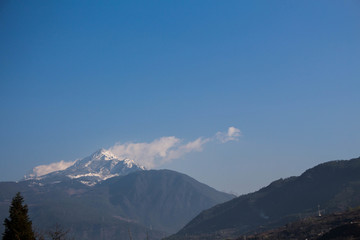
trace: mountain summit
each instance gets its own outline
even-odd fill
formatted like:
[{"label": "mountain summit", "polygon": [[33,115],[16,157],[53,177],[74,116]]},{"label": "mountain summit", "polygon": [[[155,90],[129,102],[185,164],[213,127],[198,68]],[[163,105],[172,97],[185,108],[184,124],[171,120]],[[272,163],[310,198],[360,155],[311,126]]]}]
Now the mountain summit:
[{"label": "mountain summit", "polygon": [[117,176],[123,176],[136,171],[145,170],[144,167],[136,163],[132,160],[127,158],[123,159],[118,158],[115,154],[108,150],[100,149],[89,156],[79,160],[75,161],[75,163],[67,168],[63,170],[52,172],[42,176],[37,176],[34,172],[26,176],[25,175],[25,180],[35,179],[36,180],[57,180],[65,178],[66,179],[75,179],[86,185],[92,186],[96,184],[101,181]]}]

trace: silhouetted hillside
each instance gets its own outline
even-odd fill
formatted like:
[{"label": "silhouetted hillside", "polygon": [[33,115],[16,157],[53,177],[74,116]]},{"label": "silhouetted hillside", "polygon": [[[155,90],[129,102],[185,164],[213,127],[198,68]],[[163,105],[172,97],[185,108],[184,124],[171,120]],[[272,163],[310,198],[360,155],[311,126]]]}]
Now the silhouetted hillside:
[{"label": "silhouetted hillside", "polygon": [[334,161],[321,164],[304,172],[301,176],[278,180],[263,188],[256,192],[242,196],[204,211],[186,225],[186,226],[170,239],[201,239],[201,235],[222,236],[236,236],[253,231],[261,226],[266,229],[282,225],[291,221],[318,214],[318,206],[322,212],[329,213],[339,211],[343,211],[350,207],[360,206],[360,158],[344,161]]}]

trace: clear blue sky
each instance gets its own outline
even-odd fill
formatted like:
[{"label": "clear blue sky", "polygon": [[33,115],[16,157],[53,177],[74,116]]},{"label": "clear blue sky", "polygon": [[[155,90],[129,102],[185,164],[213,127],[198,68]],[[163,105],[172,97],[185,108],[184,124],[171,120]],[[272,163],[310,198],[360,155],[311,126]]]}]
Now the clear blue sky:
[{"label": "clear blue sky", "polygon": [[200,137],[209,137],[232,126],[240,129],[243,135],[239,140],[224,144],[210,143],[203,147],[203,151],[190,153],[161,167],[183,172],[218,189],[243,193],[255,190],[278,178],[299,174],[306,169],[324,161],[360,157],[360,1],[8,1],[0,2],[0,181],[20,179],[32,167],[62,160],[69,161],[86,156],[102,147],[109,148],[117,142],[149,142],[164,136],[174,136],[188,142]]}]

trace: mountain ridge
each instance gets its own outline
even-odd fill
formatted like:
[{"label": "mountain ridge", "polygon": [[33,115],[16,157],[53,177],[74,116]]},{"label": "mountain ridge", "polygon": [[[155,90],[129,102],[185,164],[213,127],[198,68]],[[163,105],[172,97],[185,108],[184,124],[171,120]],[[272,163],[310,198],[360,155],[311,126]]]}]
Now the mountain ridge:
[{"label": "mountain ridge", "polygon": [[215,206],[202,212],[191,221],[182,229],[176,234],[168,239],[188,239],[193,236],[191,239],[207,239],[200,237],[205,233],[209,236],[235,237],[238,235],[253,231],[260,227],[280,226],[301,216],[313,216],[318,214],[319,209],[328,213],[345,210],[349,207],[355,207],[360,205],[360,158],[355,158],[348,160],[338,160],[323,163],[307,170],[299,176],[276,180],[266,186],[255,192],[240,196],[229,201]]}]

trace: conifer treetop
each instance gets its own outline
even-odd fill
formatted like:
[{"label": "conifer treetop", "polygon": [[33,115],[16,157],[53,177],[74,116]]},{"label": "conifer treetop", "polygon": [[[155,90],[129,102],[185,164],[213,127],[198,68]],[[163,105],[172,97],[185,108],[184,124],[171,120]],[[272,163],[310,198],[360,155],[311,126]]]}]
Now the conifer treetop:
[{"label": "conifer treetop", "polygon": [[6,218],[4,221],[5,230],[3,234],[3,240],[15,240],[19,239],[24,240],[35,240],[34,233],[32,227],[32,223],[28,215],[28,208],[26,204],[24,204],[24,200],[19,191],[12,200],[11,205],[9,209],[9,218]]}]

